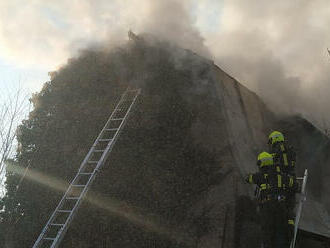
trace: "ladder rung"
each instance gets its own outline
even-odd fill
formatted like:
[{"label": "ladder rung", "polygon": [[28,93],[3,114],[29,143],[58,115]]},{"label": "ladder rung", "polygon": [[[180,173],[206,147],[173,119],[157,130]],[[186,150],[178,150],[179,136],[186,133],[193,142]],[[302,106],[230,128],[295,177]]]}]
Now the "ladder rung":
[{"label": "ladder rung", "polygon": [[87,163],[91,164],[98,163],[98,161],[88,161]]},{"label": "ladder rung", "polygon": [[66,197],[67,200],[78,200],[80,198],[78,197]]},{"label": "ladder rung", "polygon": [[125,92],[138,92],[140,90],[138,89],[129,89]]},{"label": "ladder rung", "polygon": [[82,175],[92,175],[94,173],[90,173],[82,172],[78,174]]},{"label": "ladder rung", "polygon": [[57,212],[68,213],[72,212],[72,210],[57,210]]},{"label": "ladder rung", "polygon": [[55,240],[55,238],[51,238],[46,237],[42,239],[46,240]]},{"label": "ladder rung", "polygon": [[99,139],[99,141],[111,141],[113,139]]},{"label": "ladder rung", "polygon": [[114,121],[123,120],[125,118],[112,118],[114,119],[110,119]]},{"label": "ladder rung", "polygon": [[92,152],[104,152],[106,150],[95,150]]},{"label": "ladder rung", "polygon": [[49,225],[56,226],[64,226],[64,224],[52,223]]},{"label": "ladder rung", "polygon": [[87,185],[84,185],[72,184],[72,187],[85,187]]},{"label": "ladder rung", "polygon": [[117,128],[110,128],[106,129],[103,130],[107,131],[115,131],[119,129]]}]

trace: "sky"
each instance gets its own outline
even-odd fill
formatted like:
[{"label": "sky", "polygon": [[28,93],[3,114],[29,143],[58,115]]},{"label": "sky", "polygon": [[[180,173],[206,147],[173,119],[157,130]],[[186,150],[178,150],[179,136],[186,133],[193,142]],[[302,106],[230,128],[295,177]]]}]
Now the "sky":
[{"label": "sky", "polygon": [[100,44],[106,44],[109,48],[119,45],[127,39],[127,31],[130,29],[136,33],[149,32],[214,60],[216,64],[262,97],[265,101],[283,112],[303,114],[320,125],[330,122],[330,117],[327,117],[327,107],[330,103],[329,71],[330,59],[326,49],[330,44],[330,5],[327,0],[268,1],[258,0],[125,0],[105,0],[65,1],[33,0],[27,4],[21,0],[0,0],[0,91],[19,83],[32,92],[40,90],[43,83],[49,80],[48,72],[55,70],[66,63],[67,59],[78,55],[80,50]]}]

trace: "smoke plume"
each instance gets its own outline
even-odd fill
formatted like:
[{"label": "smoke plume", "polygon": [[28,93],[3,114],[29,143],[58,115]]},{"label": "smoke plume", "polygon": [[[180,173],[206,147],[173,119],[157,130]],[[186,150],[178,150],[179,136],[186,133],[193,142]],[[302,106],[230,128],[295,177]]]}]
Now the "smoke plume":
[{"label": "smoke plume", "polygon": [[214,0],[199,1],[195,0],[168,0],[154,1],[150,0],[110,1],[105,0],[95,1],[66,1],[62,0],[50,2],[39,0],[24,5],[18,0],[0,2],[0,51],[3,57],[22,64],[31,64],[52,70],[68,58],[79,54],[80,49],[97,46],[114,47],[127,40],[127,31],[131,30],[138,34],[151,33],[162,39],[169,40],[175,44],[209,58],[213,58],[218,65],[248,87],[258,93],[277,113],[300,113],[320,126],[329,125],[330,119],[326,114],[329,103],[329,74],[330,58],[327,52],[327,46],[330,46],[330,35],[328,28],[330,21],[330,8],[327,0],[302,1],[263,1],[225,0],[221,2]]},{"label": "smoke plume", "polygon": [[188,1],[169,0],[167,1],[137,0],[124,1],[116,0],[110,2],[106,0],[94,1],[62,1],[48,2],[37,0],[27,4],[21,4],[21,0],[2,1],[0,5],[1,9],[0,22],[0,51],[3,57],[21,64],[31,64],[51,68],[65,62],[67,58],[75,56],[80,49],[106,43],[108,47],[113,47],[127,40],[127,32],[130,28],[137,33],[150,32],[166,40],[170,40],[179,45],[186,47],[207,56],[206,49],[203,45],[203,40],[197,28],[193,26],[193,19],[189,12],[193,5]]},{"label": "smoke plume", "polygon": [[328,2],[323,0],[290,2],[281,0],[276,2],[232,0],[224,1],[220,27],[218,31],[206,37],[207,42],[220,67],[229,72],[241,82],[259,94],[276,112],[295,113],[301,113],[320,126],[330,123],[330,118],[326,115],[329,104],[328,96],[330,92],[329,81],[330,58],[327,51],[327,46],[330,46],[330,35],[328,31],[330,20],[330,10]]}]

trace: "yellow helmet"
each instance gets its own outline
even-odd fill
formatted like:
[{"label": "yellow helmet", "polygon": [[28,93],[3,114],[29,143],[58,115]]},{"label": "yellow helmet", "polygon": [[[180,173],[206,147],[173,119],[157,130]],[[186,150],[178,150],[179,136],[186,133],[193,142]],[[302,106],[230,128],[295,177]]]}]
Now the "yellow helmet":
[{"label": "yellow helmet", "polygon": [[269,144],[273,144],[277,142],[284,142],[284,136],[281,132],[277,131],[273,131],[269,136]]},{"label": "yellow helmet", "polygon": [[257,160],[257,165],[261,168],[265,166],[270,166],[274,164],[273,160],[273,156],[270,154],[266,152],[263,152],[259,154],[257,159],[258,161]]}]

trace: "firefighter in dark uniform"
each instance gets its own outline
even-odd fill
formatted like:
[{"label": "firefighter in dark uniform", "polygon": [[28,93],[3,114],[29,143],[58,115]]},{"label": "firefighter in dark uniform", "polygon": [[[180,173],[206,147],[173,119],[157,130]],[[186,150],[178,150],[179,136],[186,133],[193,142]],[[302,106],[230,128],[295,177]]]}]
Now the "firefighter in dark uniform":
[{"label": "firefighter in dark uniform", "polygon": [[277,170],[274,164],[273,156],[267,152],[263,152],[258,155],[258,164],[260,171],[256,173],[247,175],[246,182],[252,184],[256,184],[260,190],[258,198],[260,213],[260,222],[263,234],[263,248],[288,248],[290,240],[287,222],[288,218],[288,213],[286,203],[287,196],[291,191],[295,192],[297,189],[297,183],[294,177]]},{"label": "firefighter in dark uniform", "polygon": [[[270,152],[273,156],[274,160],[274,164],[278,167],[275,167],[282,172],[295,177],[296,154],[292,146],[287,143],[282,133],[278,131],[273,131],[269,136],[268,145],[269,143]],[[291,195],[289,194],[286,201],[288,210],[288,219],[289,231],[293,233],[295,215],[294,210],[296,202],[295,193],[296,192],[292,192]]]},{"label": "firefighter in dark uniform", "polygon": [[281,171],[288,174],[293,175],[295,175],[296,155],[296,154],[292,146],[289,145],[285,140],[284,136],[281,132],[277,131],[273,131],[269,136],[268,145],[269,143],[270,153],[273,155],[275,164],[280,166]]}]

